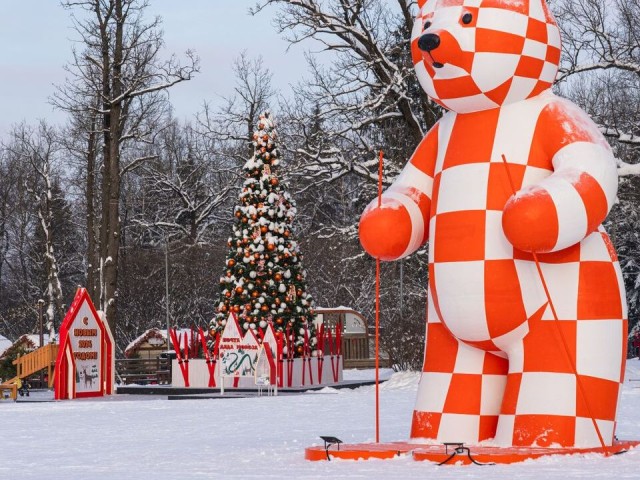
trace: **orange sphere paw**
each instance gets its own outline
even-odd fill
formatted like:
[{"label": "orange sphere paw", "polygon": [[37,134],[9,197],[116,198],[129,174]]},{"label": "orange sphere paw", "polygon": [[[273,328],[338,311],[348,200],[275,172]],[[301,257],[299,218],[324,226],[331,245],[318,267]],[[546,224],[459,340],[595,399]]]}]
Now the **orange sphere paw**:
[{"label": "orange sphere paw", "polygon": [[359,228],[359,236],[361,244],[367,253],[374,257],[384,261],[395,260],[401,257],[409,245],[412,230],[410,217],[404,206],[392,199],[384,199],[381,207],[377,207],[377,200],[367,208],[360,219]]},{"label": "orange sphere paw", "polygon": [[550,252],[557,243],[559,228],[556,207],[550,195],[545,191],[541,189],[533,192],[517,195],[510,198],[505,206],[502,219],[502,224],[505,235],[511,244],[517,249],[529,252]]}]

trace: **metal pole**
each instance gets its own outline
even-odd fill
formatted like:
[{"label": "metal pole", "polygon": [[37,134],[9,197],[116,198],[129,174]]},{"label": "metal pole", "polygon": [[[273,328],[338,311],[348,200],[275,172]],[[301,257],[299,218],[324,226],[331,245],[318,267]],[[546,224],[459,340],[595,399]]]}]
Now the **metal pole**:
[{"label": "metal pole", "polygon": [[40,347],[44,346],[43,329],[43,314],[42,309],[44,302],[44,300],[40,299],[38,301],[38,305],[39,327],[39,347]]},{"label": "metal pole", "polygon": [[[376,265],[375,320],[375,440],[378,444],[380,440],[380,422],[379,375],[379,334],[380,312],[380,258],[376,258]],[[381,207],[383,172],[383,153],[381,149],[379,156],[378,189],[378,208]]]},{"label": "metal pole", "polygon": [[400,316],[401,322],[403,319],[403,265],[404,261],[402,258],[400,261],[400,297],[399,301],[400,309]]},{"label": "metal pole", "polygon": [[[43,307],[44,303],[45,303],[43,299],[39,299],[38,302],[39,329],[39,348],[42,348],[44,346],[43,323]],[[42,388],[44,381],[44,372],[42,369],[40,372],[40,388]]]},{"label": "metal pole", "polygon": [[169,337],[170,325],[169,299],[169,267],[168,246],[168,242],[165,235],[165,288],[166,310],[166,326],[167,328],[166,333],[167,351],[170,351],[170,341]]}]

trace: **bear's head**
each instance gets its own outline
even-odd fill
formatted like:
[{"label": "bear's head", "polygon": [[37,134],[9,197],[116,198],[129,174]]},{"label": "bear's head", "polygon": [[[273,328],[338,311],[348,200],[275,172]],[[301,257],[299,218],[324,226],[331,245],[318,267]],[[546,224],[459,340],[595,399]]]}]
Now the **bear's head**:
[{"label": "bear's head", "polygon": [[559,29],[544,0],[419,0],[420,8],[412,35],[412,52],[415,69],[419,80],[426,93],[436,102],[448,109],[460,113],[466,113],[490,109],[536,96],[551,86],[556,76],[560,59],[561,47]]}]

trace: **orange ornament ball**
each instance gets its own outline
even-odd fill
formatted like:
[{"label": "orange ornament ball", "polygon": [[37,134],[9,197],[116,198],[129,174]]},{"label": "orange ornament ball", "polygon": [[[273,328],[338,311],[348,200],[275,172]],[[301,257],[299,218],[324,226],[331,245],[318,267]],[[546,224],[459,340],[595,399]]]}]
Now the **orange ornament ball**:
[{"label": "orange ornament ball", "polygon": [[296,350],[298,354],[302,354],[303,352],[303,348],[302,346],[298,346],[296,349]]},{"label": "orange ornament ball", "polygon": [[243,291],[244,290],[242,286],[237,286],[235,290],[237,294],[241,294]]},{"label": "orange ornament ball", "polygon": [[277,281],[281,281],[282,279],[282,274],[278,273],[277,272],[274,276],[274,280]]},{"label": "orange ornament ball", "polygon": [[270,182],[272,186],[276,186],[279,182],[277,178],[272,178],[270,181]]},{"label": "orange ornament ball", "polygon": [[234,266],[236,262],[235,261],[234,259],[229,259],[228,261],[228,265],[230,266]]},{"label": "orange ornament ball", "polygon": [[227,290],[225,293],[225,297],[230,298],[231,296],[231,292]]},{"label": "orange ornament ball", "polygon": [[270,244],[267,245],[267,250],[269,251],[273,251],[275,249],[275,245],[270,243]]},{"label": "orange ornament ball", "polygon": [[260,229],[261,233],[264,234],[268,232],[268,227],[267,227],[263,225]]}]

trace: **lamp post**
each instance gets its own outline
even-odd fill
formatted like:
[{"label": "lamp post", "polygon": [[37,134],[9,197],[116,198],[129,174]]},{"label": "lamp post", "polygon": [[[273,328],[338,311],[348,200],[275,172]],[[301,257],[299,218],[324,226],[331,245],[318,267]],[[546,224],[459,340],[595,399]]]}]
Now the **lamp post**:
[{"label": "lamp post", "polygon": [[[38,311],[39,333],[39,348],[42,348],[44,345],[43,322],[43,307],[45,303],[43,299],[39,299],[37,303],[38,305]],[[40,372],[40,389],[44,383],[44,372],[42,369]]]},{"label": "lamp post", "polygon": [[168,245],[168,241],[165,235],[165,288],[166,310],[166,334],[167,352],[171,351],[170,350],[170,336],[169,332],[170,328],[170,323],[169,300],[169,266]]},{"label": "lamp post", "polygon": [[39,299],[37,303],[38,305],[39,328],[39,347],[40,347],[44,346],[43,323],[43,307],[44,303],[45,303],[43,299]]}]

